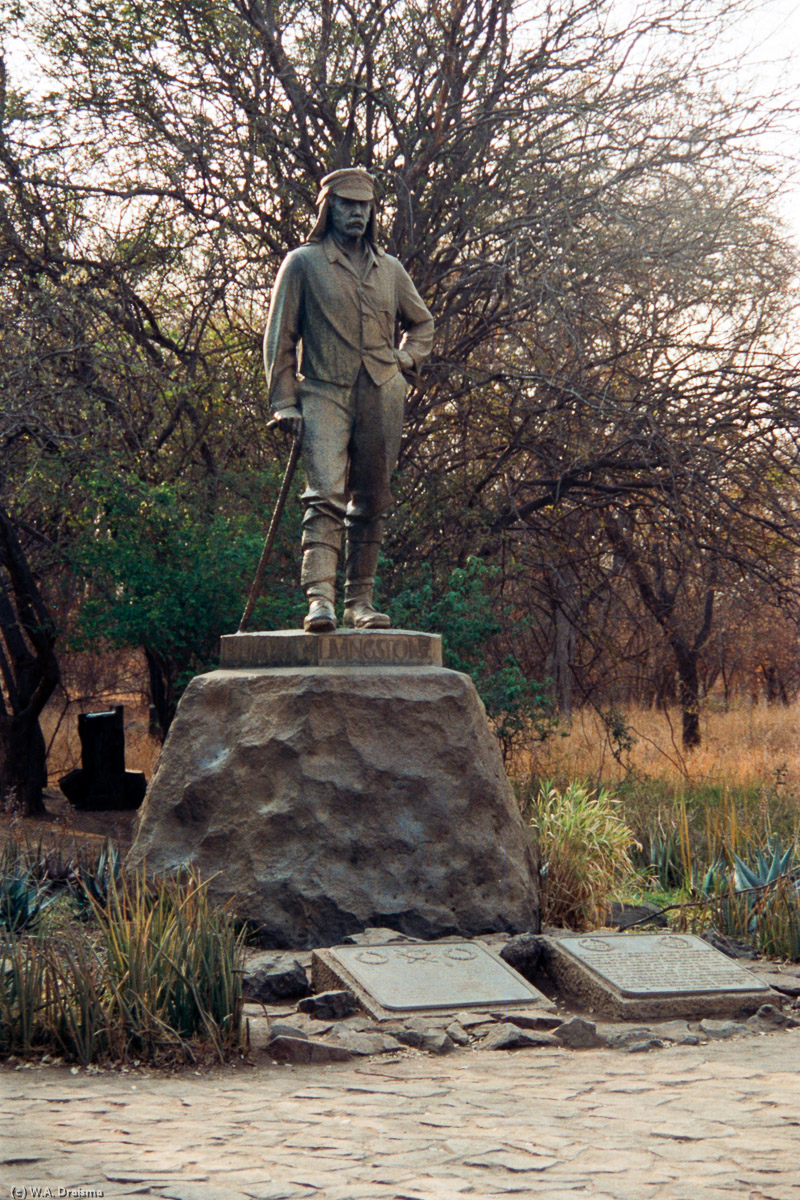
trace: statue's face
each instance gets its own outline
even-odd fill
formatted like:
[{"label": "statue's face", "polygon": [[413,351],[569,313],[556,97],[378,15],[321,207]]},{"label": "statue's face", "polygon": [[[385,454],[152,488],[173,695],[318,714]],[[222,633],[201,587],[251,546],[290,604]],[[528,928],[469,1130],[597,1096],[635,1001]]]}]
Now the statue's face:
[{"label": "statue's face", "polygon": [[363,238],[368,227],[372,207],[370,202],[355,200],[334,194],[330,198],[330,219],[332,227],[335,233],[344,238]]}]

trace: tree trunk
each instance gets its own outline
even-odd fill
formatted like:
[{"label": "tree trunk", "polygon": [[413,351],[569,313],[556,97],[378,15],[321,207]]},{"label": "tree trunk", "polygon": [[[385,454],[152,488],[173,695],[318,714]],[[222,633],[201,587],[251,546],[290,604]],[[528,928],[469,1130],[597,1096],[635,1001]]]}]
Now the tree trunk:
[{"label": "tree trunk", "polygon": [[145,647],[145,654],[149,675],[151,703],[156,715],[162,743],[164,741],[175,714],[177,705],[175,698],[175,672],[171,663]]},{"label": "tree trunk", "polygon": [[765,683],[766,698],[767,704],[772,705],[779,703],[789,705],[788,695],[778,668],[774,664],[769,666],[761,668]]},{"label": "tree trunk", "polygon": [[47,816],[42,794],[47,782],[46,745],[37,716],[27,715],[12,718],[0,717],[0,797],[15,810],[27,816]]},{"label": "tree trunk", "polygon": [[699,716],[700,710],[698,667],[699,651],[684,644],[673,646],[676,658],[679,686],[679,701],[682,712],[682,741],[684,749],[692,750],[698,747],[701,741]]},{"label": "tree trunk", "polygon": [[553,641],[547,664],[546,671],[552,680],[554,695],[561,719],[567,722],[571,721],[572,715],[573,681],[573,661],[575,636],[572,624],[561,606],[556,603],[553,614],[553,624],[554,628]]},{"label": "tree trunk", "polygon": [[0,506],[0,800],[10,800],[24,815],[41,815],[45,813],[42,794],[46,781],[46,747],[39,723],[41,713],[60,681],[59,665],[55,653],[56,630],[52,616],[42,596],[9,514]]}]

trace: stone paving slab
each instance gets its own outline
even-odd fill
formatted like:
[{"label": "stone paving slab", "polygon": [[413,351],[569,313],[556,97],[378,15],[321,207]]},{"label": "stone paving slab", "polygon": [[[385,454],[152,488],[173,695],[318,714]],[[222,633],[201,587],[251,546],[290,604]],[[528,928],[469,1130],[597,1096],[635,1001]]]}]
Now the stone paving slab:
[{"label": "stone paving slab", "polygon": [[548,1200],[584,1195],[596,1200],[800,1200],[800,1030],[625,1056],[606,1050],[537,1049],[502,1055],[480,1050],[439,1060],[408,1050],[394,1058],[313,1067],[266,1064],[175,1075],[149,1072],[85,1074],[52,1067],[21,1071],[0,1067],[0,1197],[19,1187],[95,1189],[107,1197],[146,1196],[168,1200],[298,1200],[312,1195],[330,1200],[447,1200],[451,1197],[535,1196]]}]

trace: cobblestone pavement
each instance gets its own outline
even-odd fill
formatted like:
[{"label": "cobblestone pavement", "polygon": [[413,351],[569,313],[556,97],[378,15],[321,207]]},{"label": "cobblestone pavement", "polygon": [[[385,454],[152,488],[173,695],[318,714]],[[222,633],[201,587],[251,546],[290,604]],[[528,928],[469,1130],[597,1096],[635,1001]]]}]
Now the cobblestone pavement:
[{"label": "cobblestone pavement", "polygon": [[440,1060],[411,1050],[395,1057],[321,1066],[282,1066],[259,1056],[257,1066],[172,1075],[147,1072],[89,1074],[56,1067],[0,1072],[0,1196],[161,1196],[169,1200],[290,1200],[310,1196],[332,1200],[445,1200],[450,1197],[585,1197],[589,1200],[800,1200],[800,1029],[745,1039],[636,1054],[599,1050],[534,1049],[515,1052],[463,1051]]}]

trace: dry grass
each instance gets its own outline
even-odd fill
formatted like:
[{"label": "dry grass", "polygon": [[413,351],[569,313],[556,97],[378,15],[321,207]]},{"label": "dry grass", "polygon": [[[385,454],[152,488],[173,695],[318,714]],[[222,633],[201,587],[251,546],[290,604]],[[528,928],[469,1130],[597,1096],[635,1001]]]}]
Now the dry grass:
[{"label": "dry grass", "polygon": [[702,720],[702,745],[687,755],[680,746],[680,713],[633,708],[619,714],[635,744],[619,749],[598,714],[588,709],[577,713],[567,736],[553,738],[518,760],[518,771],[556,779],[587,779],[610,786],[632,776],[660,782],[677,791],[707,787],[726,788],[732,791],[774,790],[776,783],[787,792],[800,795],[800,705],[785,706],[748,705],[727,711],[705,711]]},{"label": "dry grass", "polygon": [[565,736],[557,736],[518,757],[513,771],[521,798],[534,794],[543,780],[553,780],[560,788],[580,779],[595,788],[608,787],[620,798],[622,815],[646,850],[656,840],[680,835],[684,855],[709,864],[721,850],[766,844],[773,836],[795,842],[800,836],[800,706],[744,705],[726,712],[709,709],[702,716],[702,745],[689,755],[680,746],[680,713],[635,709],[616,714],[615,737],[597,714],[588,710],[578,713]]},{"label": "dry grass", "polygon": [[[745,703],[724,712],[708,701],[701,720],[702,745],[687,755],[680,745],[680,712],[628,708],[606,723],[591,709],[578,710],[568,731],[519,751],[509,769],[523,799],[534,796],[545,779],[562,789],[574,781],[586,781],[593,789],[610,788],[621,798],[623,815],[639,840],[648,843],[652,830],[675,830],[686,824],[694,853],[712,856],[718,846],[747,841],[760,844],[772,833],[795,839],[800,829],[800,703],[789,707]],[[148,710],[135,688],[113,690],[107,683],[69,705],[55,703],[47,710],[43,724],[50,748],[48,810],[56,814],[59,824],[100,834],[107,832],[127,843],[130,839],[131,814],[77,814],[60,802],[56,781],[81,761],[76,719],[80,711],[97,711],[125,704],[126,766],[152,778],[162,747],[148,732]]]}]

